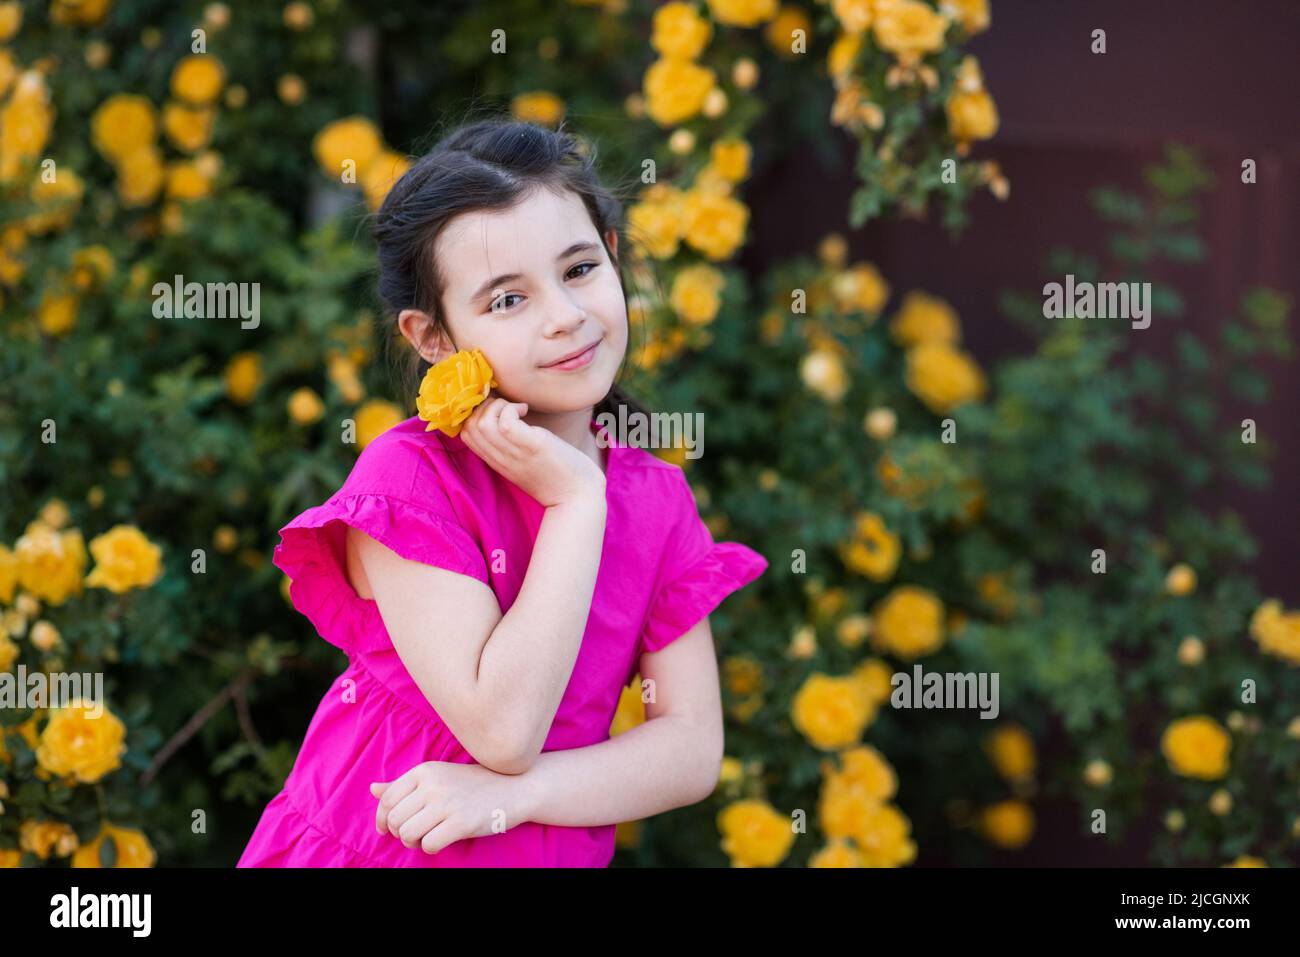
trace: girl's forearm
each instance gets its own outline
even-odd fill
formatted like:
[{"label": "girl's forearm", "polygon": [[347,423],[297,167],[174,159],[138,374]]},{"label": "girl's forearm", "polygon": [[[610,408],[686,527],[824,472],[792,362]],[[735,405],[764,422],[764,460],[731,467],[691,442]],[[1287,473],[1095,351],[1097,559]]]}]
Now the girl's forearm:
[{"label": "girl's forearm", "polygon": [[551,825],[592,827],[637,820],[700,801],[709,795],[717,783],[718,757],[689,722],[671,714],[650,720],[604,742],[577,749],[542,752],[531,767],[516,778],[522,794],[521,805],[525,820]]},{"label": "girl's forearm", "polygon": [[540,752],[572,673],[586,626],[599,566],[605,529],[606,504],[603,493],[545,510],[524,580],[516,600],[496,626],[481,652],[478,672],[484,700],[509,730],[505,734],[517,741],[520,756],[532,756]]}]

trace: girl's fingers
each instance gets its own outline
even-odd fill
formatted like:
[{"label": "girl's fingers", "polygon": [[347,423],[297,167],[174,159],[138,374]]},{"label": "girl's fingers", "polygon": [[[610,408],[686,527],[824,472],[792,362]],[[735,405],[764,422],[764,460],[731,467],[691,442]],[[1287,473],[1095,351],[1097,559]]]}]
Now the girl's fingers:
[{"label": "girl's fingers", "polygon": [[445,818],[423,836],[420,842],[421,849],[427,854],[434,854],[464,836],[456,832],[450,819]]},{"label": "girl's fingers", "polygon": [[[403,776],[395,781],[385,785],[376,810],[376,826],[379,834],[389,830],[388,815],[401,797],[414,790],[416,782],[413,777]],[[372,785],[372,791],[376,785]]]},{"label": "girl's fingers", "polygon": [[395,837],[399,837],[400,828],[427,806],[430,794],[426,791],[424,792],[416,790],[402,800],[388,812],[388,831]]},{"label": "girl's fingers", "polygon": [[407,848],[414,848],[420,845],[422,838],[441,821],[442,815],[439,809],[432,805],[426,805],[399,828],[398,837]]}]

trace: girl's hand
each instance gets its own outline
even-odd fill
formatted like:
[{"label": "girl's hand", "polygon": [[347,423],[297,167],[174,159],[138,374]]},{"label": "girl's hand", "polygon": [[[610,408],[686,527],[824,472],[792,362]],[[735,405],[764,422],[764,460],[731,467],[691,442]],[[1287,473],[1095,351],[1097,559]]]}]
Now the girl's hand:
[{"label": "girl's hand", "polygon": [[409,848],[419,847],[433,855],[455,841],[503,832],[523,822],[517,776],[499,774],[476,764],[430,761],[415,766],[392,782],[377,782],[370,785],[372,795],[379,799],[376,816],[376,826],[379,833],[388,832]]},{"label": "girl's hand", "polygon": [[525,423],[519,416],[527,413],[527,403],[513,403],[501,397],[493,397],[475,408],[465,422],[460,433],[468,446],[493,469],[516,485],[546,508],[576,499],[595,497],[604,502],[605,477],[599,466],[586,455],[548,430]]}]

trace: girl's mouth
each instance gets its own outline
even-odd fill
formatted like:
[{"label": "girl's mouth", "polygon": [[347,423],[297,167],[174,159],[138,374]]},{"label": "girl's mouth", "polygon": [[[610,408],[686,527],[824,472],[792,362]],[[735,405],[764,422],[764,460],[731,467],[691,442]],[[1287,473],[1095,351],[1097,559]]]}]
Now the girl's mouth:
[{"label": "girl's mouth", "polygon": [[591,363],[602,340],[598,340],[582,352],[564,361],[544,366],[542,368],[562,371],[568,371],[584,367]]}]

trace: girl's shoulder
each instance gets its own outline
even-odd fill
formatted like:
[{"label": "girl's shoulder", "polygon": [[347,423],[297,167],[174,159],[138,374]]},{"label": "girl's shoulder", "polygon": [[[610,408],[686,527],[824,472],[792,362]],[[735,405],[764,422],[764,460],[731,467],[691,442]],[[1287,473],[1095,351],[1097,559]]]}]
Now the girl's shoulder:
[{"label": "girl's shoulder", "polygon": [[440,499],[467,480],[466,470],[473,453],[462,441],[447,436],[438,430],[426,431],[427,423],[416,416],[412,416],[373,438],[361,451],[349,475],[335,496],[376,495],[399,499],[415,504],[427,504],[430,497]]}]

